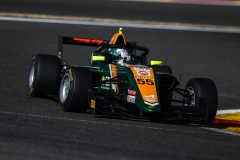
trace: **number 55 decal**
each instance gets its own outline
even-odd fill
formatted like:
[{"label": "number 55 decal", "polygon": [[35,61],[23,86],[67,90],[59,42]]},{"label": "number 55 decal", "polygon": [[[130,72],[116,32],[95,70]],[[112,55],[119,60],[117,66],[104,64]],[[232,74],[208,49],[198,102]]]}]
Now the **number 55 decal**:
[{"label": "number 55 decal", "polygon": [[148,85],[154,85],[154,81],[150,79],[139,79],[138,77],[137,82],[138,84],[143,85],[147,84]]}]

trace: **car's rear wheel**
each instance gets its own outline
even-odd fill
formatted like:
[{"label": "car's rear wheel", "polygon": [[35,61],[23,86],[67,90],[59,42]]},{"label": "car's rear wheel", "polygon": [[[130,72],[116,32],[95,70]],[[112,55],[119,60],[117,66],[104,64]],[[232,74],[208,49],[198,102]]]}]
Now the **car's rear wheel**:
[{"label": "car's rear wheel", "polygon": [[218,103],[218,99],[217,90],[215,84],[212,80],[204,78],[192,78],[187,84],[186,89],[188,98],[185,98],[184,103],[184,105],[190,109],[191,111],[199,113],[203,115],[204,115],[204,120],[200,122],[203,124],[211,124],[215,117],[217,111]]},{"label": "car's rear wheel", "polygon": [[89,106],[91,89],[92,87],[92,77],[91,73],[88,68],[80,67],[72,67],[68,70],[67,70],[63,76],[60,84],[59,97],[60,104],[63,110],[68,111],[70,111],[85,112],[86,110]]},{"label": "car's rear wheel", "polygon": [[58,93],[60,80],[61,74],[61,61],[57,56],[42,54],[38,54],[33,58],[30,70],[28,85],[29,93],[32,96],[36,97],[40,97],[45,96],[51,94],[56,94]]}]

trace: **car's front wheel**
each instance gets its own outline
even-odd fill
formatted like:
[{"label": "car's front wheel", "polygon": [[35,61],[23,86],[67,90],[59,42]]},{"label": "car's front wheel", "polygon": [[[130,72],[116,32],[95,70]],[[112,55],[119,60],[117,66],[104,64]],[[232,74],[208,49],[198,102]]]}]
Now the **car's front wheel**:
[{"label": "car's front wheel", "polygon": [[191,111],[199,113],[204,115],[204,120],[200,122],[203,124],[211,124],[215,117],[217,111],[218,103],[218,99],[217,90],[215,84],[212,80],[205,78],[194,78],[190,80],[189,81],[186,86],[186,90],[187,96],[184,101],[185,103],[184,105],[190,109]]},{"label": "car's front wheel", "polygon": [[92,88],[92,77],[91,73],[88,68],[80,67],[71,67],[70,69],[66,71],[62,78],[60,85],[59,94],[59,101],[61,106],[63,110],[68,111],[72,111],[85,112],[89,105],[91,88]]}]

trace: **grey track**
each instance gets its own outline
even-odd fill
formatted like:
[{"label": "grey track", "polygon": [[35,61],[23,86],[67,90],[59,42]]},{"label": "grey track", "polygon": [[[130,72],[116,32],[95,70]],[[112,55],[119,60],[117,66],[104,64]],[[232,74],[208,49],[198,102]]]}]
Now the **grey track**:
[{"label": "grey track", "polygon": [[[90,114],[71,113],[63,112],[55,101],[48,99],[31,98],[27,93],[27,79],[31,58],[37,53],[57,54],[57,35],[64,35],[109,39],[118,28],[91,26],[48,24],[15,22],[0,21],[0,48],[1,54],[0,65],[1,69],[0,94],[0,159],[123,159],[239,159],[240,137],[206,130],[200,126],[154,123],[142,120],[125,120],[110,118],[100,118]],[[190,77],[209,77],[216,82],[219,93],[219,109],[240,108],[240,98],[239,49],[240,34],[236,34],[177,31],[124,28],[128,41],[136,40],[141,45],[149,47],[151,51],[149,59],[161,59],[172,68],[177,78],[183,72],[182,80],[183,86]],[[87,64],[93,48],[75,48],[66,47],[65,57],[73,63]]]},{"label": "grey track", "polygon": [[172,22],[193,23],[209,24],[224,25],[240,25],[240,6],[216,6],[196,5],[157,3],[133,2],[122,2],[110,0],[67,0],[41,0],[37,1],[31,0],[1,0],[0,5],[0,11],[10,12],[33,13],[46,14],[57,15],[80,16],[121,19],[139,20],[158,21]]}]

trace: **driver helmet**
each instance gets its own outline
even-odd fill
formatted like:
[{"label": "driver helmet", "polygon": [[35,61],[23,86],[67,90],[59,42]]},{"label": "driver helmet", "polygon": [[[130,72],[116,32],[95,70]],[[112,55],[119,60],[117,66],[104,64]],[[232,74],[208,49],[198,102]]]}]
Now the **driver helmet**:
[{"label": "driver helmet", "polygon": [[114,56],[114,61],[120,64],[121,65],[123,65],[124,62],[129,62],[130,60],[131,59],[127,50],[120,48],[110,48],[109,50],[110,54]]}]

